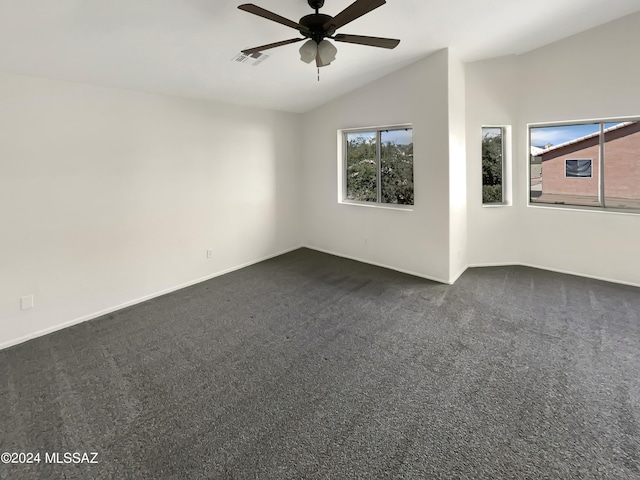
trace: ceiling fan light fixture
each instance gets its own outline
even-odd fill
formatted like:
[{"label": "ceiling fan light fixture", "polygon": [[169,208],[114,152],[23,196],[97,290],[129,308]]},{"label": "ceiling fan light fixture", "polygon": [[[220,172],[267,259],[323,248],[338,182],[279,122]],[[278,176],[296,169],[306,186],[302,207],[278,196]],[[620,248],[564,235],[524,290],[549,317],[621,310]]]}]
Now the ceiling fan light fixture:
[{"label": "ceiling fan light fixture", "polygon": [[310,63],[315,60],[318,53],[318,44],[313,40],[309,40],[303,44],[299,50],[301,56],[301,60],[306,63]]},{"label": "ceiling fan light fixture", "polygon": [[241,51],[247,56],[273,48],[300,42],[305,42],[299,50],[301,60],[306,63],[312,63],[315,59],[316,67],[322,67],[330,64],[336,59],[337,49],[327,38],[340,42],[356,44],[389,49],[394,49],[401,41],[396,39],[347,34],[335,34],[337,30],[379,7],[385,4],[387,0],[356,0],[335,16],[320,13],[319,9],[323,6],[325,0],[306,0],[315,13],[303,16],[298,22],[290,20],[275,13],[253,4],[241,4],[238,8],[249,13],[297,30],[302,36],[247,49]]},{"label": "ceiling fan light fixture", "polygon": [[318,63],[319,66],[326,66],[330,64],[336,57],[337,53],[337,49],[332,43],[325,39],[320,42],[317,47],[317,56],[319,60]]}]

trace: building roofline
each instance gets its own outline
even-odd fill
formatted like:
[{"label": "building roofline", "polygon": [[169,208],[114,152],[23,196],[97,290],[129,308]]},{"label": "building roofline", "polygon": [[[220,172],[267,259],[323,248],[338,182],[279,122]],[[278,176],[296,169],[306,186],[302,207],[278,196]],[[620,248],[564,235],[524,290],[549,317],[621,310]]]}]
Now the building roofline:
[{"label": "building roofline", "polygon": [[[544,149],[537,155],[543,155],[555,150],[571,145],[593,138],[599,136],[600,132],[599,131],[594,133],[556,145],[554,145],[546,149]],[[604,129],[604,134],[633,124],[637,122],[622,122],[611,127]]]}]

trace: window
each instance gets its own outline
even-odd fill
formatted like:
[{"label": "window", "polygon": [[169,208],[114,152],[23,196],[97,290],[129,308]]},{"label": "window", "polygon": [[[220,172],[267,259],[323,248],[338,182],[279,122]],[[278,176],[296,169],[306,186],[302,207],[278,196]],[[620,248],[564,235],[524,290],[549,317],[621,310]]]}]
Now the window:
[{"label": "window", "polygon": [[343,140],[344,170],[345,175],[343,200],[379,204],[414,205],[413,158],[413,147],[412,128],[407,126],[365,130],[343,131]]},{"label": "window", "polygon": [[565,159],[565,177],[570,178],[592,178],[592,159]]},{"label": "window", "polygon": [[640,210],[640,120],[607,120],[586,123],[534,126],[529,128],[530,150],[530,204],[583,206],[623,210]]},{"label": "window", "polygon": [[504,186],[503,182],[504,176],[504,147],[505,131],[504,127],[482,127],[482,198],[483,204],[505,204]]}]

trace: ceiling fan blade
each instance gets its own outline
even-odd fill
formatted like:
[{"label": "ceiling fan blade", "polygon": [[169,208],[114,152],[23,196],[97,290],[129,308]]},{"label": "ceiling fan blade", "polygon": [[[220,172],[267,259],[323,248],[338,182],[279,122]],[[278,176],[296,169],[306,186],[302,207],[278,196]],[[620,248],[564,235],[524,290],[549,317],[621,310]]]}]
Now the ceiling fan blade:
[{"label": "ceiling fan blade", "polygon": [[253,14],[273,21],[303,32],[309,32],[308,28],[293,21],[274,13],[253,4],[243,4],[237,7],[239,9]]},{"label": "ceiling fan blade", "polygon": [[298,42],[305,40],[305,38],[296,38],[264,45],[257,47],[242,50],[242,53],[249,55],[254,53],[261,52],[265,50],[281,46]]},{"label": "ceiling fan blade", "polygon": [[333,37],[334,41],[349,43],[364,45],[377,47],[391,49],[395,48],[400,42],[400,40],[387,38],[365,36],[345,34],[338,34]]},{"label": "ceiling fan blade", "polygon": [[356,0],[356,1],[339,13],[334,17],[323,25],[324,30],[334,31],[367,13],[385,4],[386,0]]}]

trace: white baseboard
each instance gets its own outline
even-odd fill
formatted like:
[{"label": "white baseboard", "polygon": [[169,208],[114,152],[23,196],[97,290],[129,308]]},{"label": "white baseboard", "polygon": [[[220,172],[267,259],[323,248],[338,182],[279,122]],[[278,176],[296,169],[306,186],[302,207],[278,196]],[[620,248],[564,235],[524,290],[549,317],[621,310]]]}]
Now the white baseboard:
[{"label": "white baseboard", "polygon": [[226,269],[182,284],[173,286],[123,303],[118,305],[89,314],[24,336],[4,342],[0,344],[0,350],[8,348],[41,336],[43,336],[68,327],[94,319],[114,312],[167,294],[211,279],[249,266],[282,255],[303,247],[299,245],[288,249]]},{"label": "white baseboard", "polygon": [[476,263],[468,264],[467,268],[474,268],[493,267],[510,266],[514,266],[523,265],[523,264],[519,262],[514,261],[512,262],[496,262]]},{"label": "white baseboard", "polygon": [[343,258],[357,261],[363,263],[388,269],[433,281],[445,284],[451,284],[450,282],[439,278],[425,275],[416,272],[379,263],[353,256],[346,255],[329,250],[309,245],[303,245],[303,247]]},{"label": "white baseboard", "polygon": [[456,275],[455,274],[450,282],[446,282],[450,285],[453,285],[466,271],[469,267],[468,266],[464,266]]},{"label": "white baseboard", "polygon": [[68,327],[91,320],[146,301],[214,278],[287,253],[302,248],[306,248],[324,253],[392,270],[444,284],[453,285],[468,268],[498,267],[505,266],[522,266],[564,274],[577,276],[640,288],[640,284],[599,276],[591,275],[527,263],[517,262],[475,263],[463,268],[450,282],[439,278],[425,275],[413,271],[402,269],[352,256],[347,255],[309,245],[303,244],[280,251],[212,274],[141,297],[128,301],[124,303],[71,320],[0,344],[0,350],[8,348],[38,337],[43,336]]},{"label": "white baseboard", "polygon": [[626,281],[599,276],[586,274],[582,273],[578,273],[566,270],[548,267],[525,263],[519,263],[519,265],[553,272],[577,276],[606,282],[619,284],[626,285],[634,287],[640,287],[640,283],[628,282]]},{"label": "white baseboard", "polygon": [[496,267],[507,266],[522,266],[558,273],[570,275],[618,284],[626,285],[636,287],[640,287],[639,283],[630,282],[601,276],[586,274],[562,269],[521,262],[500,262],[498,263],[482,263],[470,264],[468,268]]}]

